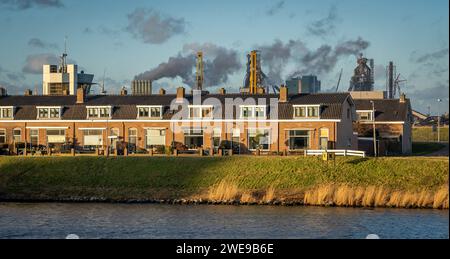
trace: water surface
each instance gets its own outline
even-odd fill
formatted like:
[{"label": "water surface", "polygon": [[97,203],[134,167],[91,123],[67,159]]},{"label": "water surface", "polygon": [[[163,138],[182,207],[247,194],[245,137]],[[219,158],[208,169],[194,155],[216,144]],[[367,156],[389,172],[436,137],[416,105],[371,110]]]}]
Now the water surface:
[{"label": "water surface", "polygon": [[141,204],[78,204],[56,203],[0,203],[0,238],[64,238],[69,234],[75,234],[83,238],[178,238],[182,239],[199,238],[273,238],[277,239],[294,238],[364,238],[369,234],[376,234],[383,238],[449,238],[449,210],[376,209],[304,207],[248,206],[213,206],[201,205],[193,206]]}]

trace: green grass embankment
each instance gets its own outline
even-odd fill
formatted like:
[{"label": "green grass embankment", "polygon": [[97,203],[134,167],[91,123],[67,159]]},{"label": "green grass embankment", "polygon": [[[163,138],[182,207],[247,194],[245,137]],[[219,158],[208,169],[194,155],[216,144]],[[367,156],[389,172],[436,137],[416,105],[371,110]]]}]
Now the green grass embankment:
[{"label": "green grass embankment", "polygon": [[[438,139],[437,135],[438,137],[437,129],[434,133],[431,127],[414,127],[412,130],[412,138],[413,142],[437,142]],[[441,127],[440,130],[440,141],[444,142],[448,142],[449,140],[449,127],[447,126],[445,127]]]},{"label": "green grass embankment", "polygon": [[4,200],[20,199],[35,200],[73,200],[84,199],[118,201],[141,200],[172,200],[176,199],[221,201],[236,200],[242,203],[269,202],[293,202],[314,205],[416,207],[448,208],[448,158],[348,158],[338,157],[335,164],[331,162],[326,163],[315,157],[236,157],[219,158],[173,157],[130,157],[126,158],[80,157],[25,158],[11,157],[0,157],[0,198]]}]

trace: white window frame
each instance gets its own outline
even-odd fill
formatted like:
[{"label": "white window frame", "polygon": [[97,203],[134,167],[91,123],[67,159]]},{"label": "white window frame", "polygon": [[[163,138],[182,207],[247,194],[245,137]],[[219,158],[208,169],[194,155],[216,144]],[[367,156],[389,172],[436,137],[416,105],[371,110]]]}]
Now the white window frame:
[{"label": "white window frame", "polygon": [[[0,106],[0,119],[14,119],[14,113],[15,107],[13,106]],[[11,109],[11,117],[5,117],[4,114],[4,110],[8,110],[6,109]]]},{"label": "white window frame", "polygon": [[252,151],[256,151],[256,149],[254,149],[250,148],[250,132],[252,131],[256,131],[256,132],[260,131],[264,131],[263,132],[267,130],[268,131],[267,142],[268,148],[266,149],[262,149],[259,151],[265,151],[263,152],[270,151],[271,147],[271,141],[272,137],[271,135],[272,133],[271,128],[264,127],[266,128],[248,128],[247,131],[247,145],[249,150]]},{"label": "white window frame", "polygon": [[[162,119],[163,115],[163,106],[153,105],[150,106],[146,105],[141,105],[137,106],[137,118],[140,119]],[[154,108],[159,108],[160,110],[160,116],[154,117],[151,116],[151,109]],[[149,116],[140,116],[140,110],[141,108],[145,108],[149,110],[148,111]]]},{"label": "white window frame", "polygon": [[[16,140],[16,138],[15,140],[16,136],[19,136],[19,141],[17,141],[18,142],[22,142],[22,129],[20,128],[14,128],[13,131],[13,141],[16,142]],[[20,135],[16,135],[15,132],[16,130],[20,131]]]},{"label": "white window frame", "polygon": [[[308,144],[306,148],[307,149],[311,148],[312,143],[313,139],[313,131],[315,130],[304,128],[295,128],[291,129],[286,129],[287,133],[286,131],[288,142],[288,147],[290,151],[297,151],[302,149],[294,149],[290,144],[290,138],[293,137],[307,137]],[[306,135],[296,135],[292,136],[289,134],[293,131],[306,131],[309,133]]]},{"label": "white window frame", "polygon": [[[37,119],[40,120],[56,120],[61,119],[62,111],[62,107],[60,106],[38,106],[36,107],[37,111]],[[50,114],[52,113],[50,111],[53,109],[57,109],[58,111],[58,116],[52,118]],[[40,110],[43,110],[41,109],[46,109],[47,111],[47,116],[45,117],[40,117]]]},{"label": "white window frame", "polygon": [[[357,116],[358,121],[369,122],[375,121],[374,120],[374,111],[372,110],[356,110]],[[368,113],[370,117],[370,119],[366,119],[362,120],[360,118],[360,114],[362,113]]]},{"label": "white window frame", "polygon": [[[213,119],[214,111],[214,106],[212,105],[188,105],[188,118],[191,119]],[[191,109],[200,109],[199,113],[199,117],[191,117]],[[211,109],[210,114],[208,117],[204,117],[203,114],[203,109],[206,108]]]},{"label": "white window frame", "polygon": [[[87,115],[87,119],[106,119],[104,118],[111,119],[112,117],[112,106],[86,106]],[[107,117],[101,117],[100,110],[103,109],[108,109],[108,112],[109,116]],[[93,109],[97,109],[97,115],[95,116],[89,116],[89,110]]]},{"label": "white window frame", "polygon": [[[66,135],[67,131],[66,129],[58,128],[53,129],[47,128],[45,132],[45,133],[47,144],[65,144],[66,142]],[[49,131],[59,131],[57,132],[62,133],[64,134],[52,135],[48,134]],[[56,139],[58,140],[59,141],[51,140],[49,139]],[[61,139],[62,140],[60,140],[57,139]]]},{"label": "white window frame", "polygon": [[[255,119],[262,120],[267,118],[267,105],[244,105],[240,106],[240,118],[243,119]],[[251,113],[251,116],[245,117],[244,114],[244,109],[250,109]],[[263,109],[263,116],[256,116],[256,109]]]},{"label": "white window frame", "polygon": [[[321,106],[323,105],[318,104],[320,105],[293,105],[293,118],[296,119],[321,119],[320,114]],[[295,116],[295,109],[297,108],[305,108],[305,117],[299,117]],[[317,108],[318,110],[318,115],[313,117],[312,118],[309,114],[309,108]]]},{"label": "white window frame", "polygon": [[7,142],[7,134],[6,129],[2,128],[0,128],[0,136],[4,137],[4,142],[0,142],[0,144],[6,144]]},{"label": "white window frame", "polygon": [[[148,148],[151,146],[165,146],[166,139],[167,135],[167,129],[165,128],[152,127],[148,128],[145,128],[145,147]],[[161,141],[164,143],[156,144],[149,144],[149,134],[148,136],[149,130],[152,131],[159,131],[160,133],[159,137],[165,140]]]},{"label": "white window frame", "polygon": [[[30,147],[32,144],[32,139],[33,137],[37,137],[37,145],[38,147],[40,143],[39,138],[39,129],[31,129],[29,130],[30,140]],[[37,134],[33,134],[32,135],[33,131],[37,131]]]}]

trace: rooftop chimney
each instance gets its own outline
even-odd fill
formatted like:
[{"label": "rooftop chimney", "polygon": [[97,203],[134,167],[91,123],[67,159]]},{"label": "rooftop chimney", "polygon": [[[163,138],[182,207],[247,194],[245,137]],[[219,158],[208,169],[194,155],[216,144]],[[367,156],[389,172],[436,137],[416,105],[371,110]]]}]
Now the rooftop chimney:
[{"label": "rooftop chimney", "polygon": [[176,97],[177,101],[182,101],[185,97],[185,89],[184,87],[181,87],[177,88],[177,90]]},{"label": "rooftop chimney", "polygon": [[69,90],[68,89],[64,89],[63,91],[63,95],[67,96],[68,94],[69,96]]},{"label": "rooftop chimney", "polygon": [[284,103],[288,101],[288,88],[284,85],[283,84],[280,88],[279,102],[280,102]]},{"label": "rooftop chimney", "polygon": [[219,94],[224,95],[226,94],[226,92],[225,88],[220,88],[219,90]]},{"label": "rooftop chimney", "polygon": [[126,96],[128,93],[125,87],[124,86],[121,90],[120,95],[122,96]]},{"label": "rooftop chimney", "polygon": [[25,96],[31,96],[32,94],[32,90],[28,89],[26,89],[24,93]]},{"label": "rooftop chimney", "polygon": [[162,88],[159,90],[159,94],[161,95],[165,95],[166,94],[166,90]]},{"label": "rooftop chimney", "polygon": [[405,103],[406,101],[406,97],[405,93],[402,93],[400,96],[399,102],[401,103]]},{"label": "rooftop chimney", "polygon": [[76,102],[77,104],[81,104],[85,102],[85,92],[83,88],[78,88],[77,91],[77,97]]}]

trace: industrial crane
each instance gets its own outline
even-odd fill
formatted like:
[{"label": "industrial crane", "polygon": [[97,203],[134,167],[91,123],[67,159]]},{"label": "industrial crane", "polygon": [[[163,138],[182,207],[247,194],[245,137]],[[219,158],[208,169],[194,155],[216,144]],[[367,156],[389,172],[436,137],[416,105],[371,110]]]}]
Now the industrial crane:
[{"label": "industrial crane", "polygon": [[338,91],[342,77],[343,71],[343,69],[341,69],[337,85],[335,91],[335,92],[339,92]]}]

